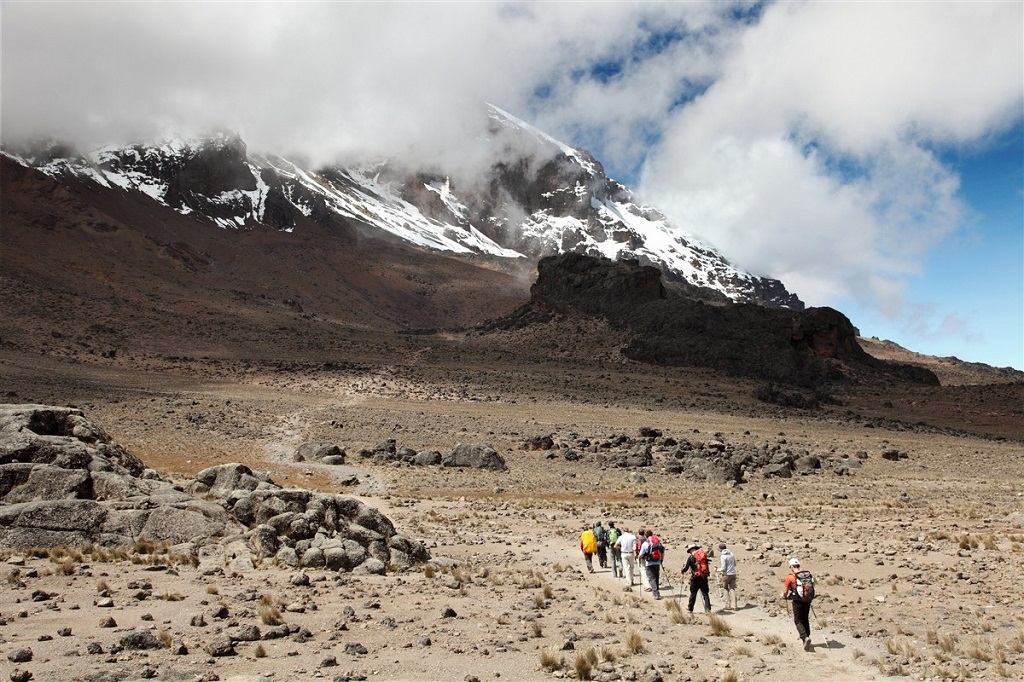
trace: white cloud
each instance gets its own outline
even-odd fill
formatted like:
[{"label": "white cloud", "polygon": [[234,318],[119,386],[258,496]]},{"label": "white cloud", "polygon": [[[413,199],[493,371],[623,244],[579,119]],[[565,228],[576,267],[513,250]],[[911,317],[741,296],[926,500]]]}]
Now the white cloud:
[{"label": "white cloud", "polygon": [[[409,155],[466,171],[478,162],[472,142],[482,130],[481,102],[491,101],[554,135],[591,147],[614,174],[642,169],[639,196],[752,272],[777,277],[813,305],[851,298],[887,316],[905,311],[906,279],[920,271],[927,254],[962,225],[964,209],[957,197],[957,175],[935,157],[935,145],[971,145],[1019,119],[1024,98],[1024,5],[1018,2],[784,3],[766,5],[707,3],[69,3],[5,2],[2,6],[2,132],[5,140],[42,133],[59,134],[84,144],[169,132],[196,133],[219,127],[239,131],[252,147],[301,153],[316,161],[361,155]],[[595,63],[616,63],[620,70],[604,79],[590,72]]]},{"label": "white cloud", "polygon": [[768,8],[759,24],[748,30],[720,67],[723,74],[699,100],[679,111],[666,124],[663,140],[644,167],[642,194],[693,232],[714,243],[742,267],[781,278],[812,304],[824,304],[843,296],[861,297],[874,307],[895,314],[902,308],[900,279],[920,270],[922,258],[961,224],[964,208],[957,199],[958,179],[930,150],[936,144],[965,144],[1014,121],[1022,106],[1021,5],[1008,3],[782,3]]}]

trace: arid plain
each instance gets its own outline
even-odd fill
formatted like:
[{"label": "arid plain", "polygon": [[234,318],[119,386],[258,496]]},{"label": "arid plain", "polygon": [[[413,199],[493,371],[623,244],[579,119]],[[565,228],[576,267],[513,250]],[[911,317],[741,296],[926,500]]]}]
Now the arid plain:
[{"label": "arid plain", "polygon": [[[0,652],[4,678],[31,672],[35,680],[536,679],[587,677],[604,680],[1020,679],[1024,674],[1024,634],[1020,577],[1024,571],[1024,406],[1022,386],[973,366],[926,359],[946,385],[929,387],[857,382],[833,387],[817,408],[787,408],[754,399],[759,383],[694,369],[655,367],[621,360],[614,331],[594,322],[559,321],[513,332],[406,335],[355,332],[332,342],[346,353],[303,350],[304,339],[277,358],[232,357],[230,353],[140,352],[103,358],[69,345],[44,355],[6,347],[0,356],[4,402],[77,405],[152,469],[183,479],[212,464],[237,461],[268,472],[277,483],[353,494],[389,516],[401,532],[428,545],[432,563],[381,577],[269,566],[207,575],[187,563],[157,571],[130,558],[39,557],[8,551],[4,555],[8,589],[0,590]],[[711,482],[664,470],[668,443],[684,441],[740,447],[767,446],[862,464],[839,475],[827,468],[783,478],[750,474],[742,484]],[[658,602],[603,570],[587,575],[577,544],[582,525],[600,520],[657,530],[667,546],[665,599]],[[688,541],[728,544],[738,557],[741,609],[728,612],[713,588],[714,616],[685,613],[686,586],[679,575]],[[400,447],[446,452],[459,443],[487,443],[506,459],[506,473],[382,462],[358,454],[390,438]],[[817,577],[820,597],[814,602],[812,652],[801,651],[785,602],[778,599],[787,559],[795,554]],[[213,656],[202,648],[216,635],[252,625],[269,629],[259,604],[275,607],[290,637],[237,642],[235,657]],[[602,454],[602,443],[639,436],[652,433],[653,465],[624,468]],[[307,441],[333,442],[348,453],[344,466],[294,462],[295,449]],[[118,632],[148,627],[167,647],[117,651]],[[552,448],[526,449],[537,436],[550,436]],[[10,661],[12,651],[31,648],[29,662]],[[900,352],[866,341],[875,354]],[[34,602],[36,590],[52,598]],[[100,627],[107,615],[117,627]]]}]

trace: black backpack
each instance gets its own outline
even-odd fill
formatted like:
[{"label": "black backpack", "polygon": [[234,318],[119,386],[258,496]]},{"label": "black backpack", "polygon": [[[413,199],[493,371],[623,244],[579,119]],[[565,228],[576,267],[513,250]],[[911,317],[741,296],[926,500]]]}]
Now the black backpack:
[{"label": "black backpack", "polygon": [[815,588],[813,576],[810,571],[802,570],[795,574],[795,579],[796,585],[794,591],[794,599],[798,601],[809,603],[815,598]]}]

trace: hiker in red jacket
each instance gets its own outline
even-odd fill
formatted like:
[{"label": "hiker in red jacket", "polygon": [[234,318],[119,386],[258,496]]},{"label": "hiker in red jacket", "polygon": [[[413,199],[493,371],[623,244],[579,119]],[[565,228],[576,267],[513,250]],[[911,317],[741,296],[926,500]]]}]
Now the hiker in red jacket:
[{"label": "hiker in red jacket", "polygon": [[711,604],[709,594],[709,581],[710,569],[707,554],[698,544],[692,543],[687,546],[688,558],[681,571],[684,575],[690,570],[690,593],[688,603],[688,612],[693,613],[698,592],[702,593],[705,613],[711,613]]}]

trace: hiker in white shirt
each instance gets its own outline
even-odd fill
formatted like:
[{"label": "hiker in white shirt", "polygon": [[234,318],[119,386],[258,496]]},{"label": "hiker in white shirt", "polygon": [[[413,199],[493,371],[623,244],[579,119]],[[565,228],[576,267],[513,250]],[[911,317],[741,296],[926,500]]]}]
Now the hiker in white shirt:
[{"label": "hiker in white shirt", "polygon": [[721,562],[718,572],[719,581],[725,593],[726,608],[738,609],[738,598],[736,590],[737,573],[736,568],[736,559],[734,554],[729,550],[724,542],[718,546],[721,551]]},{"label": "hiker in white shirt", "polygon": [[631,533],[627,528],[623,528],[621,534],[615,544],[619,547],[623,566],[623,574],[629,581],[629,585],[633,586],[637,567],[636,560],[636,554],[637,536]]}]

